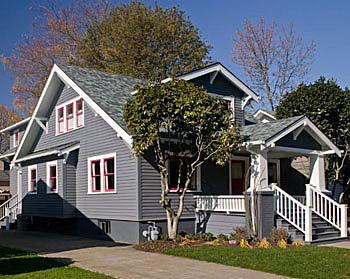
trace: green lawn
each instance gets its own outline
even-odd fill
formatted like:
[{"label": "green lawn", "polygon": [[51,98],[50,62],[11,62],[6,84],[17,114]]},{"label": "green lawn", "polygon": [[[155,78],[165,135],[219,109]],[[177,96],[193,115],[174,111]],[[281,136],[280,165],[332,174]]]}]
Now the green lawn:
[{"label": "green lawn", "polygon": [[52,259],[41,257],[21,251],[0,246],[0,278],[9,278],[42,279],[107,279],[112,277],[107,276],[60,263]]},{"label": "green lawn", "polygon": [[299,278],[350,278],[350,250],[330,247],[304,246],[306,247],[293,247],[285,249],[278,248],[260,249],[248,249],[237,247],[209,247],[187,248],[176,248],[164,251],[162,252],[165,254],[178,256],[201,260],[211,262],[257,270],[282,275]]}]

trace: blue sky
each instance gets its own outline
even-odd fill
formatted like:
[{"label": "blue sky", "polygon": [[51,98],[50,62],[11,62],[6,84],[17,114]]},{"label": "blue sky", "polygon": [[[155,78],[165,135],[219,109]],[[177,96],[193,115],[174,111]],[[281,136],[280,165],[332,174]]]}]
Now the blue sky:
[{"label": "blue sky", "polygon": [[[309,78],[310,82],[322,75],[328,78],[334,77],[342,87],[350,86],[350,70],[348,66],[350,59],[350,18],[348,14],[350,7],[350,1],[302,0],[287,1],[279,0],[247,0],[243,1],[229,0],[218,0],[214,1],[204,0],[157,0],[161,6],[179,5],[191,19],[195,26],[199,28],[205,37],[213,47],[211,54],[214,60],[220,61],[242,79],[246,80],[243,72],[230,61],[232,42],[232,37],[236,29],[240,27],[244,18],[248,17],[254,20],[261,16],[265,17],[269,21],[273,18],[278,23],[287,24],[293,21],[296,31],[302,36],[305,41],[315,40],[317,44],[316,57]],[[15,43],[23,33],[30,31],[30,24],[36,14],[29,10],[30,0],[6,0],[0,2],[0,53],[9,55]],[[11,88],[13,80],[8,71],[0,67],[0,104],[11,105],[13,100],[11,93]],[[153,1],[146,1],[152,4]]]}]

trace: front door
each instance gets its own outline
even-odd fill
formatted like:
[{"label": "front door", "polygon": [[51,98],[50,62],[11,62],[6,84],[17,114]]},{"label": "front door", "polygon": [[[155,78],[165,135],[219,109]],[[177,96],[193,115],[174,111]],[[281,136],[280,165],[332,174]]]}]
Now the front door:
[{"label": "front door", "polygon": [[243,160],[232,160],[231,163],[231,191],[232,195],[242,195],[244,191],[245,170],[245,161]]}]

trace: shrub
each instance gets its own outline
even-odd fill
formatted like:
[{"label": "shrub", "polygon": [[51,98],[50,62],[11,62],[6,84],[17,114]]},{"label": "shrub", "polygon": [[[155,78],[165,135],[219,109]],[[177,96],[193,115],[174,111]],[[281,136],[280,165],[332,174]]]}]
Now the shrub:
[{"label": "shrub", "polygon": [[298,239],[294,241],[293,246],[296,247],[300,247],[305,246],[305,244],[303,240]]},{"label": "shrub", "polygon": [[169,234],[162,234],[161,236],[161,240],[169,241],[170,239],[168,235]]},{"label": "shrub", "polygon": [[259,245],[258,244],[258,248],[271,248],[271,245],[266,238],[263,238]]},{"label": "shrub", "polygon": [[271,238],[271,242],[275,244],[277,244],[280,240],[284,240],[286,243],[288,239],[288,234],[286,230],[287,229],[281,228],[274,228],[272,231]]},{"label": "shrub", "polygon": [[245,227],[235,227],[233,232],[230,233],[230,235],[229,239],[232,240],[236,241],[237,243],[241,241],[243,239],[248,240],[248,235],[247,231]]},{"label": "shrub", "polygon": [[228,237],[224,234],[220,234],[218,235],[217,235],[216,239],[221,242],[228,241]]},{"label": "shrub", "polygon": [[240,247],[243,248],[252,248],[252,247],[248,242],[246,239],[241,239],[240,243]]},{"label": "shrub", "polygon": [[176,237],[174,239],[175,242],[180,243],[182,241],[182,237],[180,235],[176,235]]},{"label": "shrub", "polygon": [[282,239],[277,242],[277,246],[280,248],[287,248],[287,244],[286,240]]},{"label": "shrub", "polygon": [[194,240],[195,239],[193,234],[186,234],[184,238],[187,240]]},{"label": "shrub", "polygon": [[206,241],[211,241],[213,238],[213,234],[211,233],[203,233],[202,235],[201,233],[201,238],[199,239]]}]

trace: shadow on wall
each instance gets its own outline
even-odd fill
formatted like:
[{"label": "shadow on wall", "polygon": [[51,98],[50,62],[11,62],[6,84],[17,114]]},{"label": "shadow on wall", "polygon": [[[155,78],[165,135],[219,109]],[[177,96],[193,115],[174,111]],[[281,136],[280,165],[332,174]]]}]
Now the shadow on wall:
[{"label": "shadow on wall", "polygon": [[280,160],[281,166],[280,164],[281,172],[281,188],[291,195],[305,195],[305,184],[309,183],[309,178],[304,175],[296,169],[292,167],[292,158],[284,158]]},{"label": "shadow on wall", "polygon": [[[46,234],[44,236],[45,241],[51,241],[56,242],[62,241],[62,245],[48,245],[46,248],[44,243],[38,245],[40,251],[35,251],[40,253],[51,252],[56,252],[84,248],[100,246],[106,247],[123,246],[128,245],[114,242],[110,233],[106,232],[112,227],[107,228],[105,224],[102,227],[102,222],[107,220],[101,220],[97,221],[89,219],[74,206],[62,198],[59,194],[53,193],[48,193],[49,188],[44,181],[40,179],[37,183],[37,194],[27,194],[22,201],[22,214],[18,216],[18,229],[22,231],[29,231],[57,233],[67,235],[57,239],[57,235],[52,235],[52,238]],[[68,238],[68,235],[81,236],[79,238],[75,237]],[[80,238],[86,236],[87,239]]]}]

